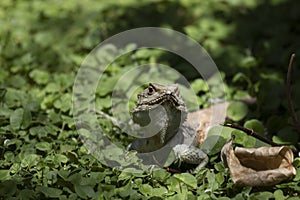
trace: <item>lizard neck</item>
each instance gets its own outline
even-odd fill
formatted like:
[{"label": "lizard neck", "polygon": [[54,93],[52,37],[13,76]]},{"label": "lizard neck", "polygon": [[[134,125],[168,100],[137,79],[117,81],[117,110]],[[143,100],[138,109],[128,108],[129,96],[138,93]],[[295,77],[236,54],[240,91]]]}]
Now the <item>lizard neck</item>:
[{"label": "lizard neck", "polygon": [[[156,134],[150,137],[137,139],[136,141],[132,142],[128,150],[136,150],[140,153],[143,153],[155,151],[165,146],[168,142],[174,138],[177,134],[182,132],[183,128],[183,124],[187,117],[187,112],[184,110],[178,110],[168,104],[164,105],[162,103],[163,109],[157,109],[150,111],[149,115],[151,116],[152,122],[154,126],[161,127],[160,131]],[[175,139],[179,141],[177,142],[182,142],[181,134]]]},{"label": "lizard neck", "polygon": [[160,140],[162,144],[165,144],[173,138],[178,132],[181,127],[185,121],[187,117],[187,113],[186,110],[178,110],[168,104],[164,105],[163,105],[165,109],[166,113],[166,118],[164,127],[162,129],[159,134],[160,136]]}]

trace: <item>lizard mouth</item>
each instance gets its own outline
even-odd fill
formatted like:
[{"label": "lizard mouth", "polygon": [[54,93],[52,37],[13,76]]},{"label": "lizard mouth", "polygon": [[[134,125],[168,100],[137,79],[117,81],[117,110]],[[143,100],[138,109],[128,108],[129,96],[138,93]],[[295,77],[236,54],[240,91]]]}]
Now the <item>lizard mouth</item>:
[{"label": "lizard mouth", "polygon": [[150,115],[148,110],[141,110],[143,111],[135,112],[132,113],[133,119],[134,122],[140,124],[138,125],[144,126],[148,125],[151,121]]},{"label": "lizard mouth", "polygon": [[152,104],[154,105],[145,104],[137,106],[131,113],[132,113],[133,120],[134,122],[140,124],[138,125],[144,126],[148,125],[152,121],[153,123],[157,123],[163,119],[167,119],[170,118],[170,110],[177,110],[174,106],[167,101],[166,100],[162,100],[160,104]]},{"label": "lizard mouth", "polygon": [[167,101],[166,99],[162,99],[159,104],[155,104],[151,105],[147,104],[139,105],[134,109],[133,109],[131,113],[132,113],[133,121],[138,124],[142,126],[146,126],[147,125],[151,122],[155,124],[159,123],[164,119],[168,119],[167,121],[170,119],[176,117],[174,118],[181,117],[177,115],[180,115],[181,111],[170,102],[172,101]]}]

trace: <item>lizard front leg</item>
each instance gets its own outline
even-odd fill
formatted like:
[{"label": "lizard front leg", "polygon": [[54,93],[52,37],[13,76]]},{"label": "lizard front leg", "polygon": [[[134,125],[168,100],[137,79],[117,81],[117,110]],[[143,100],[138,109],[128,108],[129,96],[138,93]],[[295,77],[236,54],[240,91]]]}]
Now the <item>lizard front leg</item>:
[{"label": "lizard front leg", "polygon": [[198,164],[194,171],[196,172],[200,170],[202,168],[208,163],[209,159],[206,153],[205,153],[201,150],[198,148],[194,146],[190,146],[185,144],[180,144],[173,147],[173,148],[175,159],[181,163],[194,164]]}]

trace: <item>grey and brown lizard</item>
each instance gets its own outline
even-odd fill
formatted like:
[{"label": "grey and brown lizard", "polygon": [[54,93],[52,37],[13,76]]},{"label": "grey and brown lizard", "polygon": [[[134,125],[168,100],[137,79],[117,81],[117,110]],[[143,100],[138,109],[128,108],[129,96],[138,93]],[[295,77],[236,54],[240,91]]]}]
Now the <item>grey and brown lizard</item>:
[{"label": "grey and brown lizard", "polygon": [[[176,84],[165,86],[158,84],[150,83],[148,87],[138,95],[137,105],[131,112],[134,122],[142,126],[148,125],[151,121],[152,126],[159,127],[161,129],[154,135],[150,137],[137,139],[129,145],[128,150],[135,150],[140,153],[153,152],[169,144],[175,155],[175,159],[181,163],[193,164],[198,165],[195,170],[196,171],[208,163],[208,156],[201,150],[197,147],[200,142],[202,133],[199,132],[199,123],[201,119],[198,118],[199,113],[188,113],[186,106],[180,93],[178,85]],[[207,122],[211,119],[204,119],[202,120],[207,123],[201,126],[208,126]]]},{"label": "grey and brown lizard", "polygon": [[[194,171],[196,171],[205,166],[209,160],[207,154],[197,147],[204,141],[209,126],[220,123],[225,119],[224,112],[220,109],[215,106],[222,113],[213,113],[219,116],[216,121],[212,121],[212,115],[213,109],[209,108],[193,112],[188,112],[185,104],[181,95],[177,84],[172,84],[166,86],[154,83],[150,83],[148,87],[136,96],[138,97],[136,107],[133,108],[131,112],[134,127],[134,131],[142,131],[143,138],[137,139],[128,146],[127,150],[134,150],[141,154],[149,154],[149,156],[144,158],[144,162],[147,164],[156,164],[163,165],[171,151],[173,150],[176,162],[197,165]],[[118,126],[124,126],[112,118],[111,122]],[[228,104],[220,104],[221,108],[227,107]],[[111,118],[105,114],[97,113],[107,118]]]}]

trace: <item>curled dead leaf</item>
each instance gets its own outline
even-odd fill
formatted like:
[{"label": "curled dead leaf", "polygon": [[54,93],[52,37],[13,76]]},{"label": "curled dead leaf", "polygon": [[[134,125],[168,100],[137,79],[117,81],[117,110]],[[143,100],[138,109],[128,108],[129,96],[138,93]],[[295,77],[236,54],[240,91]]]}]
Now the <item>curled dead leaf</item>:
[{"label": "curled dead leaf", "polygon": [[292,164],[293,160],[293,153],[290,148],[285,146],[275,147],[246,148],[237,147],[233,151],[232,143],[234,139],[233,137],[231,140],[226,143],[222,149],[221,153],[221,157],[223,161],[225,166],[229,168],[232,178],[235,184],[239,186],[267,186],[274,185],[283,181],[287,180],[295,175],[296,171]]}]

